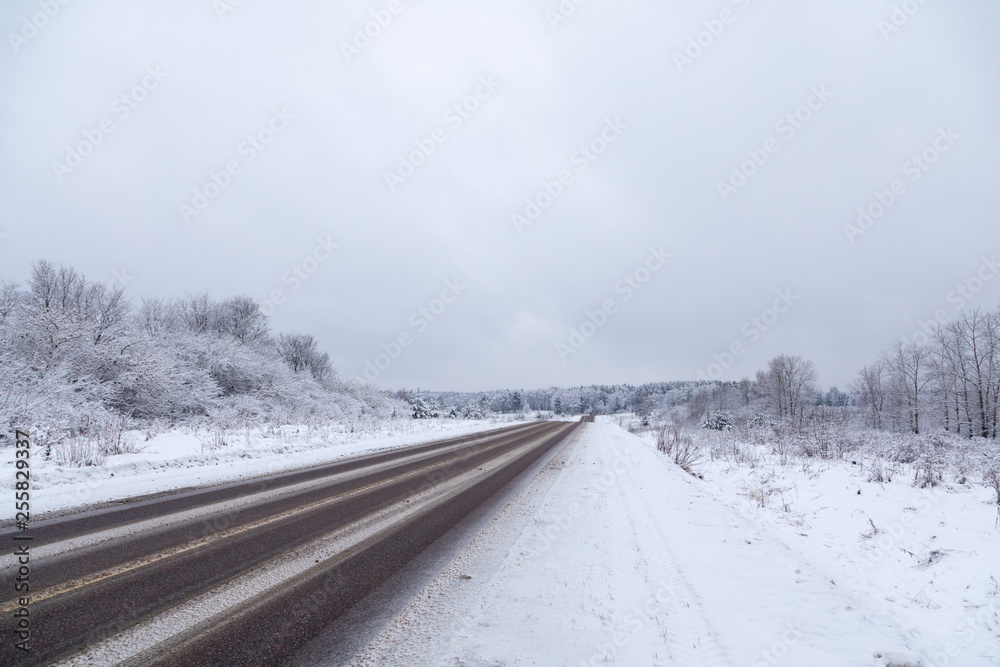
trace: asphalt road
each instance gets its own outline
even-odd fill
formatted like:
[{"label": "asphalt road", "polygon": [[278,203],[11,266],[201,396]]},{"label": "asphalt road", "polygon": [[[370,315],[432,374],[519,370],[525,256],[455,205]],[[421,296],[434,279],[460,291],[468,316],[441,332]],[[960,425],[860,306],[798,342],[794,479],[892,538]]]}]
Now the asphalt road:
[{"label": "asphalt road", "polygon": [[[69,664],[190,665],[240,665],[279,664],[547,452],[563,441],[578,425],[564,422],[540,422],[461,437],[234,484],[142,499],[31,524],[31,652],[14,650],[14,568],[9,564],[0,575],[0,665]],[[11,528],[0,532],[9,541]]]}]

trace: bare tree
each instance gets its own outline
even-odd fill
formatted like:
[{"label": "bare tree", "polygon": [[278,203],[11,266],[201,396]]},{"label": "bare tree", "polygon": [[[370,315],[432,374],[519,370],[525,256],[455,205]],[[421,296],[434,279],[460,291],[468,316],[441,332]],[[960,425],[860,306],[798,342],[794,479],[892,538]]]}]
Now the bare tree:
[{"label": "bare tree", "polygon": [[149,335],[159,335],[174,329],[179,319],[176,307],[162,299],[154,298],[143,298],[137,313],[138,326]]},{"label": "bare tree", "polygon": [[648,393],[645,389],[639,389],[634,395],[632,401],[633,412],[639,417],[645,420],[649,417],[652,412],[653,406]]},{"label": "bare tree", "polygon": [[0,323],[4,322],[13,315],[15,310],[21,301],[21,294],[17,283],[0,280]]},{"label": "bare tree", "polygon": [[737,387],[739,396],[743,406],[747,408],[750,404],[753,393],[753,382],[747,377],[740,380]]},{"label": "bare tree", "polygon": [[328,354],[319,350],[318,343],[311,335],[299,334],[280,334],[275,343],[279,355],[292,370],[297,373],[308,369],[315,379],[321,382],[332,377],[334,373]]},{"label": "bare tree", "polygon": [[[374,391],[331,381],[335,374],[329,355],[319,350],[315,340],[307,336],[279,337],[284,346],[279,355],[267,330],[267,320],[257,303],[245,295],[214,303],[206,294],[173,301],[146,299],[134,310],[122,287],[89,280],[72,268],[41,261],[34,264],[25,287],[0,280],[0,424],[39,423],[52,427],[51,434],[84,428],[115,415],[136,419],[216,415],[230,410],[250,418],[273,418],[276,399],[281,403],[280,415],[343,415],[373,412],[388,415],[395,402]],[[238,396],[237,403],[226,403],[229,396]]]},{"label": "bare tree", "polygon": [[187,328],[193,333],[198,334],[206,333],[213,324],[213,305],[206,294],[196,295],[189,295],[177,301],[175,305],[178,315]]},{"label": "bare tree", "polygon": [[90,286],[85,278],[71,267],[60,266],[55,274],[54,297],[52,305],[60,308],[64,311],[73,314],[81,320],[85,318],[90,294]]},{"label": "bare tree", "polygon": [[695,388],[692,392],[686,403],[687,405],[688,419],[692,421],[701,420],[710,408],[711,391],[709,386],[703,385]]},{"label": "bare tree", "polygon": [[758,372],[757,379],[759,385],[774,407],[779,419],[791,421],[798,418],[801,423],[808,398],[814,392],[817,376],[813,362],[805,359],[801,356],[791,356],[782,354],[770,360],[767,370]]},{"label": "bare tree", "polygon": [[309,369],[314,378],[321,383],[332,378],[336,373],[330,360],[328,353],[322,352],[315,356],[310,360]]},{"label": "bare tree", "polygon": [[249,296],[236,296],[225,300],[217,307],[216,325],[220,333],[227,334],[244,344],[255,342],[264,338],[267,333],[267,318],[256,301]]},{"label": "bare tree", "polygon": [[935,344],[933,348],[932,366],[936,383],[940,393],[943,423],[947,430],[953,430],[960,435],[964,432],[971,437],[973,433],[969,417],[969,389],[961,335],[954,325],[938,327],[934,334]]},{"label": "bare tree", "polygon": [[885,362],[880,360],[862,368],[855,383],[855,391],[862,400],[870,409],[871,425],[873,429],[882,429],[882,414],[886,400],[885,389],[883,385],[885,373]]},{"label": "bare tree", "polygon": [[98,344],[110,334],[121,328],[130,312],[131,304],[124,296],[124,288],[120,286],[107,286],[103,284],[96,284],[89,287],[86,298],[87,305],[84,311],[84,319],[94,325],[94,343]]},{"label": "bare tree", "polygon": [[33,304],[38,307],[46,309],[50,308],[55,300],[56,290],[56,271],[53,265],[45,259],[32,264],[32,275],[29,284],[29,291]]},{"label": "bare tree", "polygon": [[784,417],[783,411],[785,403],[783,386],[781,382],[780,374],[774,372],[774,366],[775,362],[773,359],[769,364],[768,370],[758,370],[756,374],[756,383],[761,393],[771,405],[775,413],[780,418]]},{"label": "bare tree", "polygon": [[883,354],[882,360],[890,376],[896,407],[902,411],[908,429],[915,434],[921,433],[921,423],[922,409],[926,398],[925,392],[932,378],[929,349],[924,345],[900,340],[890,351]]},{"label": "bare tree", "polygon": [[276,343],[277,351],[281,357],[294,372],[300,372],[308,369],[311,356],[317,353],[318,347],[317,343],[311,335],[297,334],[279,334]]},{"label": "bare tree", "polygon": [[950,429],[954,417],[955,429],[960,435],[964,426],[969,436],[996,437],[997,423],[997,408],[1000,392],[1000,311],[984,312],[977,310],[964,314],[938,329],[935,336],[934,365],[939,390],[943,396],[945,405],[945,426]]}]

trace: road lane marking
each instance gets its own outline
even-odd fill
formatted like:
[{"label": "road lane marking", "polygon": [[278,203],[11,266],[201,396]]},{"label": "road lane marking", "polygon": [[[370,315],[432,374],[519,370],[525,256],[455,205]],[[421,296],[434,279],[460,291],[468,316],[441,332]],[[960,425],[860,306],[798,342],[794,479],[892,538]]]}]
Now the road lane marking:
[{"label": "road lane marking", "polygon": [[[381,487],[431,474],[435,471],[453,466],[464,458],[464,454],[440,462],[431,466],[395,476],[278,514],[230,529],[217,532],[199,539],[152,554],[94,573],[73,579],[39,591],[32,596],[33,604],[72,592],[194,550],[216,542],[232,538],[243,533],[285,520],[296,515],[330,505],[343,502]],[[469,452],[470,456],[508,444],[514,438],[505,438],[481,450]],[[17,600],[11,600],[0,605],[0,614],[6,614],[17,608]]]},{"label": "road lane marking", "polygon": [[269,598],[269,592],[315,569],[329,567],[349,557],[345,552],[367,542],[377,541],[422,513],[443,504],[498,469],[558,435],[558,431],[548,431],[534,439],[461,475],[394,504],[302,546],[289,553],[271,559],[203,593],[81,651],[57,665],[126,664],[144,665],[163,657],[164,650],[175,652],[206,632],[217,629],[221,625],[219,617],[228,613],[227,623],[255,610]]}]

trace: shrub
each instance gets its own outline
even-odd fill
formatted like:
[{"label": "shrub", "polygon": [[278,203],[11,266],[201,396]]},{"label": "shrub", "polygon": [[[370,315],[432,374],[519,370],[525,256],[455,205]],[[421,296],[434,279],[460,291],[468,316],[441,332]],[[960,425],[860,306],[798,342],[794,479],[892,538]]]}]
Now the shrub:
[{"label": "shrub", "polygon": [[1000,505],[1000,452],[995,451],[990,453],[985,454],[982,468],[983,484],[994,491],[997,497],[997,504]]},{"label": "shrub", "polygon": [[104,464],[106,456],[97,442],[87,436],[75,436],[54,445],[52,452],[57,465],[72,467],[99,466]]},{"label": "shrub", "polygon": [[721,431],[725,431],[732,430],[735,420],[732,414],[726,411],[711,411],[707,413],[701,425],[702,428]]},{"label": "shrub", "polygon": [[691,468],[703,459],[703,455],[701,449],[690,435],[681,433],[676,426],[661,423],[654,431],[657,450],[667,455],[677,465],[690,474],[696,475]]}]

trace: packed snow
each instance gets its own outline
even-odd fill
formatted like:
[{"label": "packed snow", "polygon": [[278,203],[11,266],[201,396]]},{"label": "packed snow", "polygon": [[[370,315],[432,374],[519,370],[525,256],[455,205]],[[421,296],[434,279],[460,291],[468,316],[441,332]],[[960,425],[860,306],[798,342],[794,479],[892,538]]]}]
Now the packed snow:
[{"label": "packed snow", "polygon": [[355,661],[355,665],[525,666],[530,665],[815,665],[924,666],[1000,664],[1000,589],[993,573],[1000,560],[995,500],[984,487],[944,483],[922,488],[903,475],[872,482],[856,461],[765,459],[750,467],[707,456],[687,473],[656,449],[653,435],[633,435],[606,417],[588,426],[399,614]]},{"label": "packed snow", "polygon": [[[32,518],[126,498],[225,483],[319,465],[358,455],[422,443],[510,425],[508,420],[398,419],[384,422],[378,426],[352,431],[349,426],[325,424],[243,429],[222,434],[216,429],[185,427],[162,432],[128,433],[137,444],[134,452],[107,456],[101,465],[71,465],[60,459],[58,449],[35,448],[32,454]],[[14,447],[0,449],[5,467],[14,470]],[[3,484],[13,495],[14,477],[12,473]]]}]

